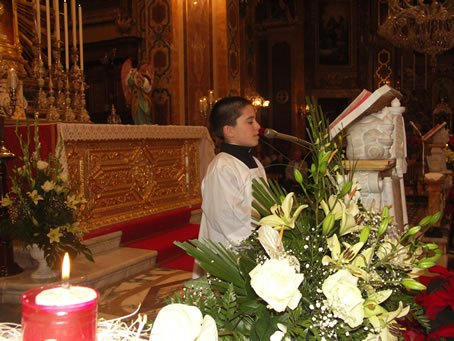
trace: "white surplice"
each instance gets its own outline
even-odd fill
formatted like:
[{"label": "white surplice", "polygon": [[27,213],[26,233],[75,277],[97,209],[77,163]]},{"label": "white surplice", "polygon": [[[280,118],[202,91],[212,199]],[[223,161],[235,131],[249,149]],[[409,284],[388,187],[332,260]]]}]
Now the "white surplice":
[{"label": "white surplice", "polygon": [[235,157],[225,152],[221,152],[213,159],[208,168],[202,183],[202,216],[199,235],[199,240],[203,242],[206,239],[226,245],[230,243],[236,244],[250,235],[254,227],[254,222],[251,217],[252,212],[252,179],[266,178],[266,173],[261,163],[254,157],[258,167],[250,169],[247,165]]}]

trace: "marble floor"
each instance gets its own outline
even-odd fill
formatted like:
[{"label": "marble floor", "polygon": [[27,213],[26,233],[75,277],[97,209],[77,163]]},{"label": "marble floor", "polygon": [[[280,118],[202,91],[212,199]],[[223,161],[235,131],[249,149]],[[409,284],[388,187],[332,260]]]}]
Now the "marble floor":
[{"label": "marble floor", "polygon": [[[165,299],[172,294],[181,290],[185,281],[190,279],[192,274],[186,271],[162,268],[154,268],[138,274],[126,280],[109,286],[100,290],[99,313],[99,318],[110,319],[128,315],[135,311],[139,308],[139,312],[147,315],[149,319],[153,319],[162,306],[166,304]],[[20,322],[21,308],[20,304],[0,304],[0,322]],[[408,209],[409,219],[412,224],[416,224],[421,218],[425,216],[425,210],[427,203],[423,200],[418,202],[408,202]],[[448,268],[454,269],[454,253],[448,253]]]}]

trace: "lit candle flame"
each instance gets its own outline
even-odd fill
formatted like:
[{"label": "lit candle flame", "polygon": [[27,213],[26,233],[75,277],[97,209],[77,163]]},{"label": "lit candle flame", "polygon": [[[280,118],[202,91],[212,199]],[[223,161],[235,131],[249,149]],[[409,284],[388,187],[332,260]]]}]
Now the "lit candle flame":
[{"label": "lit candle flame", "polygon": [[62,277],[63,286],[67,288],[69,287],[70,268],[69,254],[66,252],[63,259],[62,266],[62,272],[61,279]]}]

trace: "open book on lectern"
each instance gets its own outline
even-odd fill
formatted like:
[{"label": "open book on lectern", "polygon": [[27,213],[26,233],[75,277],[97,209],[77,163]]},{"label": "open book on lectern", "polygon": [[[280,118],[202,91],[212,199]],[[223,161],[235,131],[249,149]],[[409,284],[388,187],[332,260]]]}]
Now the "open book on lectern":
[{"label": "open book on lectern", "polygon": [[430,138],[433,136],[444,127],[448,124],[445,122],[441,123],[436,125],[425,134],[422,137],[422,141],[425,142]]},{"label": "open book on lectern", "polygon": [[342,130],[348,127],[353,122],[365,114],[377,112],[386,106],[388,106],[394,98],[402,98],[402,94],[398,91],[386,85],[385,85],[372,92],[364,89],[330,125],[330,135],[332,139]]}]

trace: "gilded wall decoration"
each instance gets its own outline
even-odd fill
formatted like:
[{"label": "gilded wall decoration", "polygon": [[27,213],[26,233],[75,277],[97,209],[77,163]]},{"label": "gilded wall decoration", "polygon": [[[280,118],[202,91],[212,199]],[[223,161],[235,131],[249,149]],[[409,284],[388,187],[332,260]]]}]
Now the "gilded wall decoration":
[{"label": "gilded wall decoration", "polygon": [[228,0],[227,3],[227,46],[229,78],[230,87],[229,91],[230,95],[239,94],[240,92],[240,44],[239,21],[239,14],[238,1],[232,0]]},{"label": "gilded wall decoration", "polygon": [[172,93],[170,83],[172,79],[172,66],[171,62],[172,58],[171,9],[171,3],[167,0],[139,0],[137,7],[137,13],[140,30],[139,34],[143,38],[140,48],[140,61],[146,62],[151,61],[155,69],[155,80],[153,98],[157,98],[157,94],[167,93],[168,100],[160,102],[154,105],[154,108],[158,124],[163,124],[172,123],[172,100],[171,102]]}]

